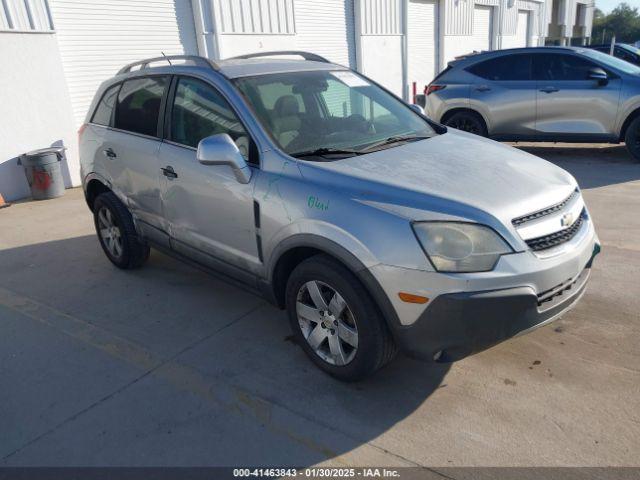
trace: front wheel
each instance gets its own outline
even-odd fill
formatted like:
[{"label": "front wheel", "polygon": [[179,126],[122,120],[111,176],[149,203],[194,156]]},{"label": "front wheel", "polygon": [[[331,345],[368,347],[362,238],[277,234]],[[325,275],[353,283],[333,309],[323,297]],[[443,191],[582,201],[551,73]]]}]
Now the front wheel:
[{"label": "front wheel", "polygon": [[637,116],[631,123],[626,130],[625,139],[626,148],[635,160],[640,161],[640,116]]},{"label": "front wheel", "polygon": [[286,291],[286,304],[291,326],[298,343],[317,366],[334,377],[344,381],[357,381],[373,373],[391,360],[396,352],[396,348],[382,316],[365,288],[353,273],[332,258],[324,255],[317,255],[304,261],[294,269],[288,281]]}]

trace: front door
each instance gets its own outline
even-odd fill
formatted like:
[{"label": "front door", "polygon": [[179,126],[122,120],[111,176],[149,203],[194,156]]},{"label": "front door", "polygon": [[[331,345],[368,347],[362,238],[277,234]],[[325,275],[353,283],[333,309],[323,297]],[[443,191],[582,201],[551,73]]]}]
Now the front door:
[{"label": "front door", "polygon": [[537,133],[542,138],[560,140],[566,136],[584,136],[586,141],[591,137],[604,137],[613,135],[618,106],[618,100],[621,80],[612,74],[606,86],[599,84],[597,80],[588,79],[589,70],[600,66],[580,56],[560,53],[534,55],[534,75],[537,81],[536,94],[537,117],[536,122]]},{"label": "front door", "polygon": [[239,184],[229,166],[204,166],[196,160],[196,149],[200,140],[211,135],[223,133],[229,134],[248,161],[251,139],[233,110],[221,94],[211,85],[201,80],[188,77],[175,78],[175,94],[170,106],[167,139],[160,147],[159,158],[163,181],[162,203],[173,249],[198,261],[237,277],[243,277],[247,272],[254,274],[260,271],[261,263],[258,252],[254,215],[253,192],[259,169],[251,165],[252,177],[248,184]]}]

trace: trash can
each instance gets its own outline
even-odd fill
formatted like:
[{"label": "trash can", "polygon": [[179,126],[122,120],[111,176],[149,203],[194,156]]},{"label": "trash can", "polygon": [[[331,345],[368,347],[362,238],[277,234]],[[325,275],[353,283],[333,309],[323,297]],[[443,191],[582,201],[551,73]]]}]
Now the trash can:
[{"label": "trash can", "polygon": [[33,199],[39,200],[55,198],[63,195],[65,188],[61,170],[61,161],[65,147],[49,147],[25,153],[18,160],[18,164],[23,166],[31,192]]}]

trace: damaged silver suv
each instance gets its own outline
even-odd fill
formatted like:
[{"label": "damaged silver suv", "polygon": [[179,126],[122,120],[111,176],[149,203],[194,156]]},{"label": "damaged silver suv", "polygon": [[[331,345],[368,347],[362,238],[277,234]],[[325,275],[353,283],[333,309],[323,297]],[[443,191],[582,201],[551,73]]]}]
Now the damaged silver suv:
[{"label": "damaged silver suv", "polygon": [[291,326],[301,346],[319,368],[344,381],[366,377],[391,360],[398,349],[420,358],[443,362],[455,361],[555,319],[575,304],[585,291],[593,258],[599,250],[597,235],[575,179],[562,169],[526,153],[483,138],[437,125],[365,76],[306,52],[272,52],[214,62],[201,57],[184,56],[150,59],[128,65],[99,88],[80,133],[80,153],[85,194],[103,250],[111,262],[123,270],[142,266],[151,247],[197,264],[242,283],[287,311]]}]

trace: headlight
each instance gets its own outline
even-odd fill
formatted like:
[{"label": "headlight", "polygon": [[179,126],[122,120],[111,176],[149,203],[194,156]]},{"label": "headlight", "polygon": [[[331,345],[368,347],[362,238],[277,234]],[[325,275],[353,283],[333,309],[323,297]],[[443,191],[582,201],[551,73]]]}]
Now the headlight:
[{"label": "headlight", "polygon": [[452,222],[419,222],[413,224],[414,231],[425,252],[436,269],[441,272],[480,272],[492,270],[502,254],[512,253],[512,249],[495,231],[488,227],[479,224]]}]

